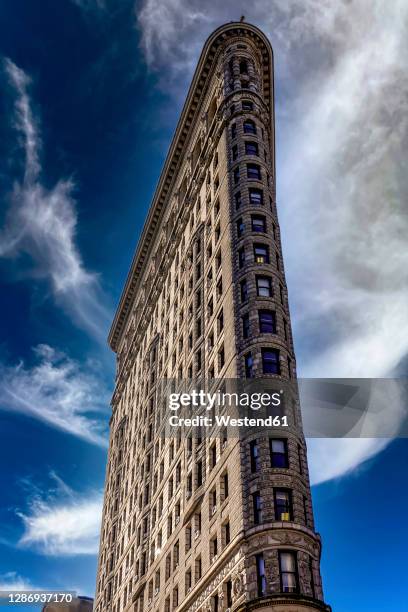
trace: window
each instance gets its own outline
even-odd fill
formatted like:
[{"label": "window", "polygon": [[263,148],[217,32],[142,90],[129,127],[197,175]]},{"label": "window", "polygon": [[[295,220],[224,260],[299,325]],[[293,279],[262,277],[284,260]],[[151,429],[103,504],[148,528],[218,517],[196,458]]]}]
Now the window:
[{"label": "window", "polygon": [[252,494],[253,504],[253,508],[254,524],[258,525],[258,524],[262,523],[263,519],[262,514],[262,503],[261,496],[259,491],[256,492]]},{"label": "window", "polygon": [[266,228],[266,219],[264,216],[258,215],[251,215],[251,228],[253,232],[259,232],[266,233],[267,229]]},{"label": "window", "polygon": [[185,549],[187,553],[191,548],[192,544],[192,533],[191,524],[189,524],[185,529]]},{"label": "window", "polygon": [[239,268],[241,269],[244,267],[245,263],[245,248],[243,247],[238,250],[238,260]]},{"label": "window", "polygon": [[248,339],[250,334],[250,324],[249,313],[245,313],[242,318],[242,329],[243,337],[244,339]]},{"label": "window", "polygon": [[197,487],[199,487],[202,485],[203,481],[203,469],[202,460],[201,460],[197,462],[196,475],[197,473]]},{"label": "window", "polygon": [[195,581],[197,582],[202,576],[202,560],[200,555],[195,561]]},{"label": "window", "polygon": [[288,489],[274,489],[275,516],[275,519],[279,521],[291,521],[293,517],[292,516],[292,508],[291,491]]},{"label": "window", "polygon": [[235,161],[238,157],[238,146],[236,145],[235,144],[232,148],[232,160]]},{"label": "window", "polygon": [[237,224],[237,236],[240,237],[243,235],[244,229],[244,225],[242,217],[237,220],[236,226]]},{"label": "window", "polygon": [[243,303],[247,301],[248,299],[248,289],[247,282],[248,281],[245,280],[241,281],[240,286],[241,300]]},{"label": "window", "polygon": [[212,612],[219,612],[219,598],[218,594],[216,594],[211,598],[212,602]]},{"label": "window", "polygon": [[257,579],[257,583],[258,597],[263,597],[266,593],[266,582],[265,569],[264,558],[262,553],[256,555],[256,563]]},{"label": "window", "polygon": [[292,378],[292,362],[290,357],[287,357],[287,361],[288,373],[289,378]]},{"label": "window", "polygon": [[243,100],[242,103],[242,110],[245,111],[249,111],[253,110],[253,105],[252,101],[247,100]]},{"label": "window", "polygon": [[231,608],[232,606],[232,580],[228,580],[226,583],[226,596],[227,608]]},{"label": "window", "polygon": [[173,602],[173,609],[177,607],[178,605],[178,586],[177,586],[173,588],[173,594],[172,598]]},{"label": "window", "polygon": [[243,128],[244,134],[256,134],[256,127],[255,122],[249,119],[246,119],[243,124]]},{"label": "window", "polygon": [[239,183],[240,177],[240,169],[238,165],[234,170],[234,174],[233,172],[234,178],[234,183],[235,185]]},{"label": "window", "polygon": [[247,353],[245,356],[245,374],[246,378],[251,378],[254,376],[253,361],[252,353]]},{"label": "window", "polygon": [[237,134],[236,123],[233,123],[231,126],[231,138],[234,139],[235,139]]},{"label": "window", "polygon": [[289,465],[288,458],[288,454],[287,439],[270,439],[271,467],[276,468],[287,468]]},{"label": "window", "polygon": [[249,190],[249,198],[250,204],[257,206],[259,205],[263,205],[263,192],[261,189],[251,188]]},{"label": "window", "polygon": [[241,192],[237,192],[234,197],[235,199],[235,206],[237,210],[240,208],[241,204]]},{"label": "window", "polygon": [[255,473],[259,471],[260,465],[259,447],[258,442],[257,440],[252,440],[250,443],[250,450],[251,472]]},{"label": "window", "polygon": [[280,374],[280,370],[279,351],[278,349],[272,349],[266,348],[262,350],[262,358],[263,374]]},{"label": "window", "polygon": [[178,539],[174,546],[173,551],[173,570],[174,570],[178,567],[179,563],[179,542]]},{"label": "window", "polygon": [[215,536],[214,538],[210,540],[210,559],[213,560],[216,555],[217,557],[218,552],[218,548],[217,537]]},{"label": "window", "polygon": [[248,65],[246,60],[241,60],[239,64],[240,74],[244,74],[244,75],[248,74]]},{"label": "window", "polygon": [[267,245],[259,244],[254,244],[254,259],[255,263],[260,264],[268,264],[270,260],[269,255],[269,248]]},{"label": "window", "polygon": [[216,447],[216,443],[214,442],[212,446],[210,448],[210,469],[212,469],[215,467],[217,460]]},{"label": "window", "polygon": [[224,319],[223,314],[223,310],[222,308],[217,318],[217,329],[219,335],[222,331],[224,327]]},{"label": "window", "polygon": [[227,521],[223,526],[223,542],[224,546],[227,546],[229,544],[231,540],[230,525],[229,521]]},{"label": "window", "polygon": [[245,144],[245,154],[248,155],[252,155],[257,156],[259,155],[258,144],[255,142],[250,141],[246,141]]},{"label": "window", "polygon": [[223,476],[223,487],[224,501],[229,495],[229,486],[228,473],[225,473]]},{"label": "window", "polygon": [[[260,166],[256,164],[247,164],[247,178],[253,180],[261,180],[261,173]],[[238,173],[238,181],[239,179],[239,171]]]},{"label": "window", "polygon": [[292,593],[298,591],[297,570],[297,566],[295,554],[293,552],[285,551],[280,551],[279,554],[280,578],[281,582],[281,592],[287,592]]},{"label": "window", "polygon": [[262,277],[258,276],[257,278],[256,276],[257,293],[258,297],[272,297],[272,279],[269,277]]},{"label": "window", "polygon": [[276,334],[276,316],[274,311],[266,310],[259,310],[259,327],[260,333],[269,333]]}]

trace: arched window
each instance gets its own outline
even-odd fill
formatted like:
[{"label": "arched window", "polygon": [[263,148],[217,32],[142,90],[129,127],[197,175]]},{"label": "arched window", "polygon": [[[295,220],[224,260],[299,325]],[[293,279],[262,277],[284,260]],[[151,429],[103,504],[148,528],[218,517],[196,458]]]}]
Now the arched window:
[{"label": "arched window", "polygon": [[239,65],[240,73],[240,74],[247,75],[248,73],[248,64],[246,60],[241,60]]}]

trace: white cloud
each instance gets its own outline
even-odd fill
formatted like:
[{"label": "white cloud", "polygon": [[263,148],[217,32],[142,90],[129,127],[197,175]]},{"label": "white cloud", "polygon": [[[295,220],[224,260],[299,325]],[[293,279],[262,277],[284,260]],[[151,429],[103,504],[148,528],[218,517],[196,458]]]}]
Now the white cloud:
[{"label": "white cloud", "polygon": [[[408,137],[408,75],[406,70],[408,3],[396,0],[391,7],[380,0],[325,2],[318,0],[259,0],[250,6],[244,0],[207,3],[204,12],[200,0],[145,0],[138,13],[143,48],[149,67],[161,71],[163,84],[175,93],[185,92],[206,36],[216,27],[243,15],[266,32],[274,47],[276,80],[277,140],[277,181],[278,201],[299,371],[302,376],[333,377],[379,377],[389,375],[408,352],[408,336],[401,332],[408,325],[408,251],[406,247],[408,182],[404,167]],[[389,441],[372,439],[310,440],[311,479],[316,483],[347,473],[384,448]]]},{"label": "white cloud", "polygon": [[39,345],[35,350],[37,363],[30,368],[21,363],[14,367],[0,366],[0,409],[19,412],[40,420],[51,426],[100,446],[106,446],[106,425],[101,419],[91,415],[101,413],[108,405],[108,396],[103,384],[96,374],[79,363],[58,352],[46,345]]},{"label": "white cloud", "polygon": [[49,280],[56,300],[72,317],[76,323],[88,331],[99,340],[104,339],[109,322],[109,313],[104,304],[105,298],[102,294],[97,275],[87,272],[75,243],[77,221],[76,204],[73,196],[74,184],[71,179],[60,180],[52,189],[45,188],[41,182],[40,150],[41,142],[38,124],[32,113],[28,91],[30,80],[28,76],[10,60],[5,60],[4,66],[16,97],[14,126],[21,141],[24,152],[24,176],[22,181],[15,184],[11,196],[11,204],[4,227],[0,233],[0,256],[4,257],[15,258],[23,254],[28,254],[34,265],[33,275]]},{"label": "white cloud", "polygon": [[10,571],[0,575],[0,591],[14,591],[35,590],[30,581],[27,579],[21,576],[15,571]]},{"label": "white cloud", "polygon": [[46,498],[36,495],[29,505],[29,511],[25,513],[18,513],[24,524],[24,532],[19,542],[19,546],[32,548],[44,555],[55,556],[64,556],[96,554],[98,550],[103,496],[99,492],[84,496],[77,494],[64,484],[59,490],[50,492]]}]

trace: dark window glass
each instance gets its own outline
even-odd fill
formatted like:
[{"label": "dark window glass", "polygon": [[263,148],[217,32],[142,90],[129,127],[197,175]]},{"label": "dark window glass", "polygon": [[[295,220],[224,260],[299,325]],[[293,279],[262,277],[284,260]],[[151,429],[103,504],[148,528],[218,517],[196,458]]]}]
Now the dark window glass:
[{"label": "dark window glass", "polygon": [[253,358],[251,353],[249,353],[245,355],[245,372],[246,378],[252,378],[254,373],[253,370]]},{"label": "dark window glass", "polygon": [[272,281],[270,277],[258,277],[256,278],[257,290],[257,295],[260,297],[272,297]]},{"label": "dark window glass", "polygon": [[260,465],[259,448],[258,441],[253,439],[250,443],[250,450],[251,468],[251,472],[255,472],[259,471]]},{"label": "dark window glass", "polygon": [[256,563],[257,579],[257,583],[258,597],[263,597],[266,593],[266,584],[265,567],[264,558],[262,553],[256,555]]},{"label": "dark window glass", "polygon": [[238,250],[238,255],[239,267],[240,269],[244,266],[245,262],[245,250],[243,246],[242,248]]},{"label": "dark window glass", "polygon": [[271,333],[276,334],[276,319],[275,312],[268,310],[260,310],[259,313],[259,325],[260,333]]},{"label": "dark window glass", "polygon": [[232,160],[235,161],[238,157],[238,146],[236,145],[235,144],[232,148]]},{"label": "dark window glass", "polygon": [[228,580],[226,584],[227,603],[227,608],[231,608],[232,606],[232,581],[230,580]]},{"label": "dark window glass", "polygon": [[288,489],[274,489],[275,515],[275,519],[278,521],[291,521],[293,517],[292,516],[292,508],[291,491]]},{"label": "dark window glass", "polygon": [[242,60],[239,65],[240,70],[240,74],[244,74],[244,75],[248,74],[248,65],[246,60]]},{"label": "dark window glass", "polygon": [[261,180],[261,172],[260,168],[261,167],[256,164],[247,164],[247,175],[248,179],[257,180]]},{"label": "dark window glass", "polygon": [[237,233],[238,237],[241,237],[243,235],[244,229],[244,225],[242,217],[237,220]]},{"label": "dark window glass", "polygon": [[234,184],[237,184],[239,182],[240,178],[240,171],[239,166],[234,169]]},{"label": "dark window glass", "polygon": [[288,454],[287,439],[270,439],[271,466],[275,468],[286,468],[289,466],[288,459]]},{"label": "dark window glass", "polygon": [[252,494],[253,502],[253,506],[254,524],[260,524],[263,522],[262,513],[262,503],[261,496],[259,491],[256,492]]},{"label": "dark window glass", "polygon": [[243,130],[245,134],[256,134],[256,126],[253,120],[247,119],[249,120],[245,120],[243,124]]},{"label": "dark window glass", "polygon": [[279,349],[274,349],[266,348],[262,350],[262,356],[263,374],[280,374]]},{"label": "dark window glass", "polygon": [[259,189],[254,188],[250,188],[249,191],[249,198],[250,204],[255,205],[263,205],[263,191]]},{"label": "dark window glass", "polygon": [[258,144],[255,142],[250,142],[246,141],[245,144],[245,154],[248,155],[253,155],[257,156],[259,155]]},{"label": "dark window glass", "polygon": [[247,100],[243,100],[242,103],[242,110],[247,111],[249,111],[253,110],[253,105],[252,101]]},{"label": "dark window glass", "polygon": [[247,313],[243,315],[242,319],[243,333],[243,337],[244,339],[248,339],[250,334],[250,325],[249,314]]},{"label": "dark window glass", "polygon": [[266,233],[266,220],[264,216],[255,215],[251,215],[251,225],[252,231],[257,232],[261,232]]},{"label": "dark window glass", "polygon": [[240,284],[241,296],[241,300],[242,302],[246,302],[248,299],[248,289],[247,282],[246,280],[242,280]]},{"label": "dark window glass", "polygon": [[287,592],[292,593],[298,591],[297,568],[296,557],[293,552],[285,551],[280,551],[279,554],[280,576],[281,580],[281,588],[282,592]]},{"label": "dark window glass", "polygon": [[269,248],[267,245],[259,244],[254,244],[254,257],[255,263],[260,264],[268,264],[270,260],[269,255]]},{"label": "dark window glass", "polygon": [[237,192],[234,197],[235,197],[235,204],[237,211],[240,208],[241,204],[241,192]]},{"label": "dark window glass", "polygon": [[234,122],[231,126],[231,136],[233,140],[236,136],[237,131],[236,130],[236,125]]}]

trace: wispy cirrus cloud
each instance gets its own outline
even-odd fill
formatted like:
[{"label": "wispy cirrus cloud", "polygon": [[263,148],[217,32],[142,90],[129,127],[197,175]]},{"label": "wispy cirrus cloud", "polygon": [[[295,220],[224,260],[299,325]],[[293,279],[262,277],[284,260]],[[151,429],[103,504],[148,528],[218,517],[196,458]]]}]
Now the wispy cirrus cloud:
[{"label": "wispy cirrus cloud", "polygon": [[95,555],[98,550],[103,496],[101,492],[92,492],[88,495],[81,495],[74,491],[52,472],[51,477],[57,484],[57,488],[49,490],[47,495],[42,495],[35,490],[33,497],[29,502],[27,511],[18,513],[23,522],[24,532],[19,541],[19,546],[33,549],[42,554],[50,556]]},{"label": "wispy cirrus cloud", "polygon": [[[377,377],[390,375],[408,353],[408,337],[400,331],[408,327],[408,251],[406,247],[408,228],[408,178],[404,169],[408,139],[408,75],[406,69],[408,4],[402,0],[396,0],[391,7],[378,0],[373,1],[327,3],[320,0],[258,1],[250,6],[243,1],[208,2],[204,12],[200,0],[144,0],[137,13],[142,46],[148,65],[164,75],[163,82],[177,98],[185,94],[203,42],[215,27],[244,15],[268,35],[274,48],[277,125],[277,191],[287,277],[289,288],[299,371],[302,376]],[[317,483],[349,472],[384,448],[387,440],[314,440],[309,443],[312,480]]]},{"label": "wispy cirrus cloud", "polygon": [[31,581],[14,571],[10,571],[2,574],[0,574],[0,591],[15,591],[34,590],[37,588],[32,585]]},{"label": "wispy cirrus cloud", "polygon": [[41,177],[42,170],[40,161],[41,147],[41,138],[39,124],[32,111],[29,93],[30,77],[10,60],[6,59],[3,63],[15,100],[14,128],[19,138],[24,156],[22,180],[15,183],[13,191],[10,195],[11,203],[4,226],[0,232],[0,257],[16,258],[24,254],[29,256],[33,264],[32,275],[49,280],[55,300],[62,306],[78,325],[86,330],[99,340],[104,340],[110,317],[97,275],[86,270],[75,242],[77,222],[76,204],[73,194],[75,187],[73,179],[61,179],[53,188],[48,189],[42,184]]},{"label": "wispy cirrus cloud", "polygon": [[107,445],[106,423],[102,418],[108,404],[108,394],[99,375],[91,369],[46,345],[39,345],[34,349],[37,362],[32,367],[28,367],[22,362],[13,367],[0,365],[0,410],[14,411],[42,421],[48,425],[89,442],[103,447]]}]

